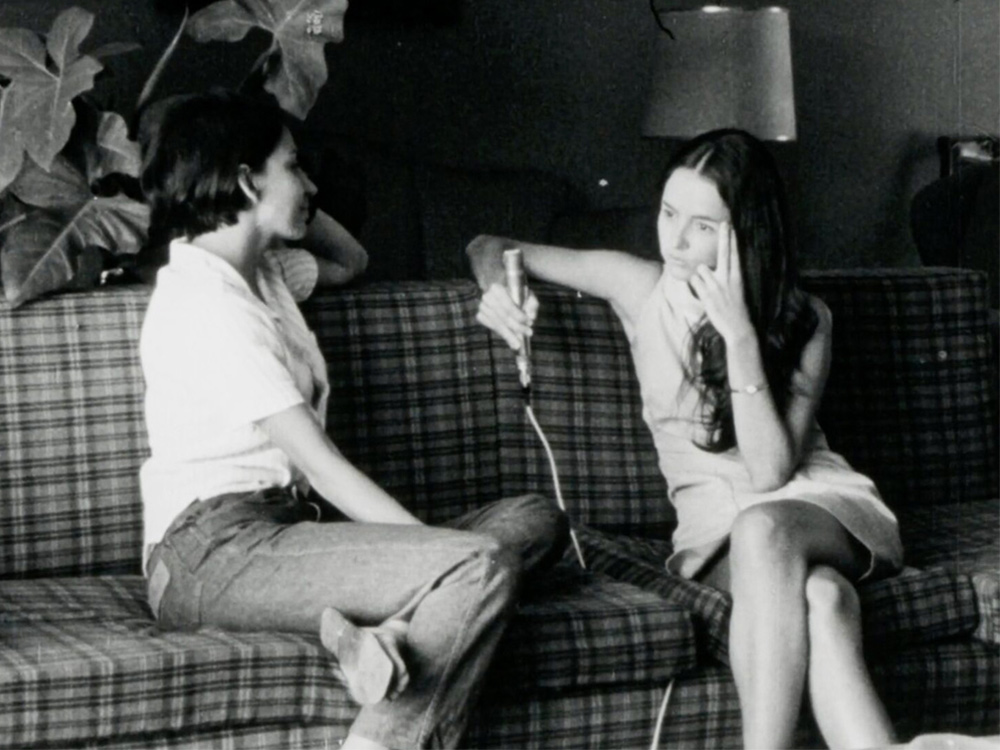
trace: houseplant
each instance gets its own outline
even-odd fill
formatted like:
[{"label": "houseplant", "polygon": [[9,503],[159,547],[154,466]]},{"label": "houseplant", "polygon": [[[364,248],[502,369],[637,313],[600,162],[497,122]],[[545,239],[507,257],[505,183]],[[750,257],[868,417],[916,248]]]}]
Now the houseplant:
[{"label": "houseplant", "polygon": [[19,28],[0,28],[0,275],[7,303],[15,307],[49,292],[95,287],[108,267],[120,267],[137,254],[147,239],[149,215],[138,188],[140,157],[134,131],[138,117],[151,96],[183,33],[200,42],[239,42],[252,32],[266,32],[272,40],[242,85],[263,87],[287,111],[302,120],[307,116],[327,78],[324,44],[342,41],[346,0],[218,0],[183,18],[179,31],[152,71],[131,114],[105,110],[93,95],[95,80],[110,58],[136,50],[134,44],[113,44],[85,52],[81,51],[94,23],[94,14],[74,6],[59,13],[46,34]]}]

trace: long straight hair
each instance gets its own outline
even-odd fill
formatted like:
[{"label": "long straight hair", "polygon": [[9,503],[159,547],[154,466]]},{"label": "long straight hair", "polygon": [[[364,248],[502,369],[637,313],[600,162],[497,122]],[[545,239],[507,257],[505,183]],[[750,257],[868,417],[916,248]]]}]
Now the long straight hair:
[{"label": "long straight hair", "polygon": [[[760,141],[744,131],[729,129],[704,133],[681,146],[668,165],[663,184],[678,167],[689,168],[714,183],[729,212],[736,237],[747,308],[761,348],[767,382],[780,413],[787,407],[791,377],[798,366],[803,348],[815,331],[819,320],[806,295],[799,289],[784,186],[772,155]],[[698,447],[714,452],[722,452],[737,445],[724,340],[706,316],[691,333],[688,378],[699,391],[702,417],[709,438]]]}]

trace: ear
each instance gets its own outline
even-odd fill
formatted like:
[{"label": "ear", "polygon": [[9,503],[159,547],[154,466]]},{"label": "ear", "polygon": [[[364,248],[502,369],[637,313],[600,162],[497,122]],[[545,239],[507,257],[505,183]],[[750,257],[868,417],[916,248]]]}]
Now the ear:
[{"label": "ear", "polygon": [[260,195],[260,191],[256,184],[253,173],[247,165],[241,163],[237,177],[238,185],[251,204],[255,204],[259,201]]}]

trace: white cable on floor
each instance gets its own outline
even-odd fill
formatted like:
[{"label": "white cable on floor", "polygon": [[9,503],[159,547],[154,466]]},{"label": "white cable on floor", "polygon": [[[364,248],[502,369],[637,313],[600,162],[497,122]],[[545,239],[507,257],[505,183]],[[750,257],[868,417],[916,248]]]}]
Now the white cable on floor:
[{"label": "white cable on floor", "polygon": [[[563,512],[567,513],[566,507],[563,499],[557,470],[553,454],[549,444],[533,412],[531,405],[526,402],[525,409],[528,417],[540,439],[547,455],[553,478],[555,492],[558,505]],[[575,532],[571,527],[570,532],[570,537],[576,553],[579,562],[582,568],[586,569],[585,561]]]},{"label": "white cable on floor", "polygon": [[655,726],[653,738],[650,746],[650,750],[659,750],[661,732],[666,713],[668,707],[674,684],[673,678],[669,683],[665,691],[664,697],[660,707]]}]

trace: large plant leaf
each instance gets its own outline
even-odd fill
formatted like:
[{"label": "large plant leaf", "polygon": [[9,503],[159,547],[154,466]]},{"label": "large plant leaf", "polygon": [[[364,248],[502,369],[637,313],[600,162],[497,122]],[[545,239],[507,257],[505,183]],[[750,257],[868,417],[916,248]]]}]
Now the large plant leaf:
[{"label": "large plant leaf", "polygon": [[136,43],[110,42],[88,52],[90,56],[98,59],[102,59],[123,54],[142,49],[142,45]]},{"label": "large plant leaf", "polygon": [[[90,191],[87,178],[67,159],[61,156],[55,159],[48,173],[29,160],[12,190],[18,200],[32,207],[25,216],[10,224],[4,233],[2,254],[0,258],[5,295],[10,303],[16,306],[43,294],[70,286],[85,287],[93,284],[96,248],[112,254],[130,254],[138,252],[147,237],[149,214],[148,206],[123,196],[95,197]],[[85,270],[88,278],[80,278]]]},{"label": "large plant leaf", "polygon": [[93,14],[74,7],[63,11],[56,19],[44,45],[35,33],[21,29],[0,29],[0,74],[11,80],[5,98],[9,109],[0,140],[8,129],[18,133],[24,149],[38,164],[47,170],[69,139],[77,117],[71,103],[75,97],[93,88],[94,78],[104,67],[96,58],[79,53],[79,45],[89,32],[93,22]]},{"label": "large plant leaf", "polygon": [[12,115],[11,93],[14,83],[6,87],[0,88],[0,194],[4,193],[7,188],[17,177],[21,170],[24,160],[24,141],[19,127]]},{"label": "large plant leaf", "polygon": [[45,75],[39,72],[37,61],[44,59],[46,53],[45,46],[37,33],[26,29],[12,28],[0,28],[0,75],[15,80],[22,80]]},{"label": "large plant leaf", "polygon": [[[347,0],[221,0],[192,15],[188,28],[189,34],[199,42],[214,40],[234,42],[243,39],[252,28],[261,28],[272,36],[272,53],[266,71],[265,89],[274,95],[282,108],[301,119],[307,116],[328,76],[323,45],[329,41],[340,42],[343,38],[343,17],[347,7]],[[308,34],[310,14],[322,14],[321,34]]]},{"label": "large plant leaf", "polygon": [[59,70],[64,70],[80,57],[79,47],[90,31],[94,21],[94,15],[78,7],[71,7],[59,14],[55,20],[46,40],[46,46],[48,53]]},{"label": "large plant leaf", "polygon": [[68,146],[63,152],[77,164],[85,168],[87,180],[91,186],[109,174],[120,174],[138,178],[141,168],[141,156],[138,142],[130,139],[126,120],[117,113],[102,111],[84,97],[76,101],[78,121]]},{"label": "large plant leaf", "polygon": [[31,206],[42,208],[70,208],[83,204],[93,197],[86,177],[62,155],[55,159],[48,172],[29,160],[17,181],[10,188],[19,200]]},{"label": "large plant leaf", "polygon": [[0,260],[5,296],[14,307],[46,293],[63,289],[70,285],[79,287],[92,285],[95,279],[88,279],[83,283],[77,278],[82,269],[95,267],[92,261],[95,248],[117,253],[137,253],[145,240],[149,217],[146,205],[121,196],[108,198],[93,198],[78,206],[54,210],[36,209],[7,231]]}]

